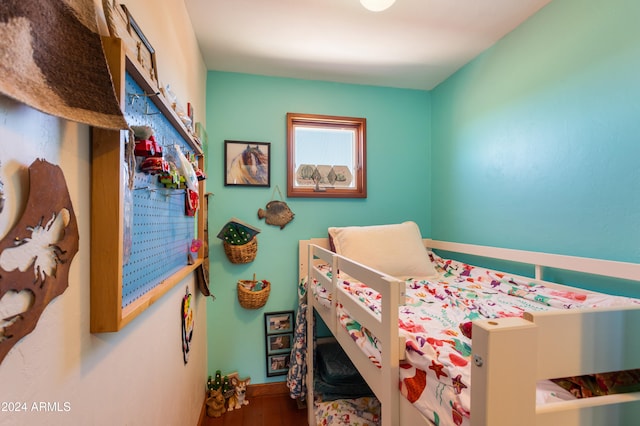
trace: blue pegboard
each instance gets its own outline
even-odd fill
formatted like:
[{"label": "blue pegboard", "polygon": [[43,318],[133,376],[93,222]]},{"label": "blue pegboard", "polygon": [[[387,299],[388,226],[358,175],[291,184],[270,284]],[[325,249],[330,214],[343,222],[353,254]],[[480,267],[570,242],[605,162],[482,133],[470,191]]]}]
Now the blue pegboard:
[{"label": "blue pegboard", "polygon": [[[195,217],[185,216],[185,189],[167,189],[157,183],[157,176],[144,174],[136,170],[134,181],[132,241],[130,255],[123,268],[122,308],[123,308],[153,289],[186,265],[192,240],[196,234],[196,226]],[[167,119],[162,114],[131,76],[127,72],[126,81],[125,116],[129,125],[148,125],[154,129],[155,137],[163,148],[176,144],[181,145],[183,153],[194,152],[191,148]]]}]

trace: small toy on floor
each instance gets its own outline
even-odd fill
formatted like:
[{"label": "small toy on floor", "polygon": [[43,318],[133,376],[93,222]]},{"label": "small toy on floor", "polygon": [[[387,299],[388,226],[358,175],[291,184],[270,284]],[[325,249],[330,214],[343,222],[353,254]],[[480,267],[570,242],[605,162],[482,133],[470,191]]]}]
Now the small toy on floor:
[{"label": "small toy on floor", "polygon": [[236,377],[231,377],[230,382],[234,389],[234,393],[229,397],[227,405],[227,410],[230,411],[241,408],[243,405],[247,405],[250,403],[246,398],[246,387],[250,382],[250,378],[240,380]]},{"label": "small toy on floor", "polygon": [[207,407],[206,411],[208,416],[216,418],[222,416],[226,411],[225,404],[225,400],[223,395],[220,389],[213,389],[208,391],[207,396],[206,405]]},{"label": "small toy on floor", "polygon": [[215,374],[215,376],[213,380],[212,380],[211,376],[209,376],[207,384],[207,389],[208,391],[213,390],[220,390],[222,387],[222,378],[221,371],[217,370]]}]

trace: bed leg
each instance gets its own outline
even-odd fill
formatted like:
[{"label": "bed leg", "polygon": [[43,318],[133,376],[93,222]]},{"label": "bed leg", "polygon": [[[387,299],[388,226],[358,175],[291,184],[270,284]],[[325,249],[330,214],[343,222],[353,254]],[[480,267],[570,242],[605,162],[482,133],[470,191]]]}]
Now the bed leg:
[{"label": "bed leg", "polygon": [[301,248],[300,257],[306,256],[306,267],[303,272],[307,283],[307,299],[306,322],[307,329],[306,332],[306,363],[307,367],[306,382],[307,392],[306,396],[307,402],[307,416],[308,426],[316,426],[314,403],[315,396],[314,393],[314,358],[315,352],[314,348],[315,344],[314,325],[315,318],[314,313],[313,295],[308,293],[311,293],[310,285],[312,278],[311,274],[314,257],[312,247],[307,244],[304,248],[304,254]]},{"label": "bed leg", "polygon": [[307,395],[307,410],[308,426],[316,426],[314,403],[315,396],[314,393],[314,363],[315,347],[314,324],[314,309],[312,304],[308,304],[306,313],[307,317],[307,351],[306,355],[307,373],[306,377]]}]

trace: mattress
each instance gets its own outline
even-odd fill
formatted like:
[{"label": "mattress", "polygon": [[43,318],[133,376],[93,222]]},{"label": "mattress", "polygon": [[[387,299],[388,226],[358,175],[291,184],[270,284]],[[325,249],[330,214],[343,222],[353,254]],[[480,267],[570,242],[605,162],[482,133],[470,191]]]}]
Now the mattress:
[{"label": "mattress", "polygon": [[315,395],[319,397],[322,401],[332,401],[340,399],[354,399],[364,397],[370,397],[375,396],[361,375],[337,342],[326,342],[317,344],[316,353],[316,368],[314,380],[315,388]]},{"label": "mattress", "polygon": [[[400,382],[402,394],[427,418],[439,425],[468,425],[470,420],[471,344],[470,324],[472,320],[509,317],[521,317],[525,311],[532,312],[560,309],[617,306],[640,303],[638,300],[578,290],[549,287],[540,282],[446,259],[430,253],[439,275],[435,278],[423,279],[418,277],[406,280],[406,304],[399,306],[399,325],[401,334],[406,340],[405,360],[400,365]],[[380,364],[381,343],[355,320],[342,306],[337,305],[339,322],[374,364]],[[351,298],[363,304],[373,313],[380,315],[379,295],[371,289],[347,276],[339,276],[339,285]],[[574,398],[570,393],[546,380],[539,385],[538,401],[550,402]],[[331,295],[317,283],[312,283],[310,289],[318,303],[327,306],[332,303]],[[326,265],[326,272],[331,273]]]}]

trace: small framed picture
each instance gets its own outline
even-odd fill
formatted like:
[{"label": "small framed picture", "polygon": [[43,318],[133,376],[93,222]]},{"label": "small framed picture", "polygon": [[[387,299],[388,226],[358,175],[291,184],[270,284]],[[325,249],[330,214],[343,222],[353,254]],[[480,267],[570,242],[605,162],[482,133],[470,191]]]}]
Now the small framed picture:
[{"label": "small framed picture", "polygon": [[145,49],[138,48],[138,60],[147,65],[144,66],[148,68],[149,74],[152,80],[155,80],[155,83],[159,85],[156,61],[156,55],[155,50],[151,45],[138,24],[134,19],[127,7],[121,3],[121,7],[127,18],[129,27],[134,31],[139,41],[136,43],[144,45]]},{"label": "small framed picture", "polygon": [[265,313],[265,320],[266,334],[269,335],[273,334],[290,333],[293,331],[294,322],[293,315],[293,311],[283,311],[277,312]]},{"label": "small framed picture", "polygon": [[267,354],[269,355],[273,354],[290,353],[292,345],[293,337],[293,333],[285,333],[281,334],[267,335]]},{"label": "small framed picture", "polygon": [[269,377],[281,375],[286,375],[288,371],[290,360],[290,354],[281,354],[277,355],[271,355],[267,357],[267,376]]},{"label": "small framed picture", "polygon": [[270,187],[270,143],[262,142],[254,142],[225,140],[224,159],[224,186],[247,186]]}]

